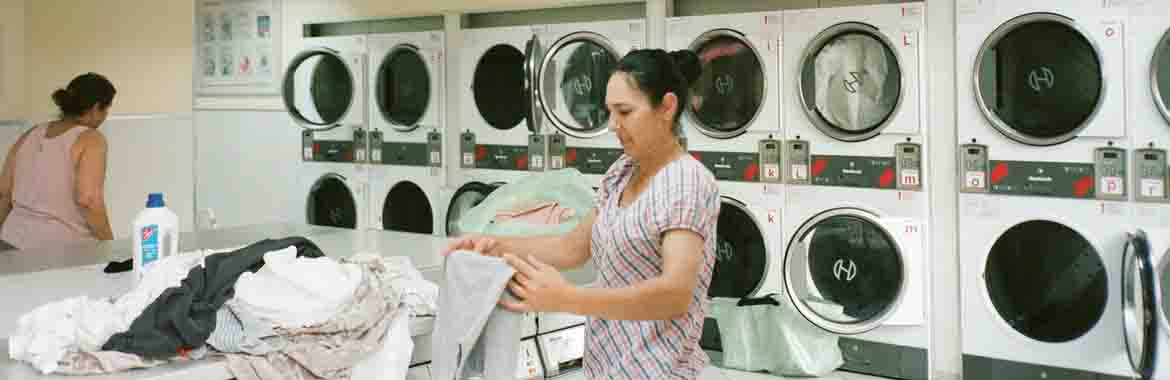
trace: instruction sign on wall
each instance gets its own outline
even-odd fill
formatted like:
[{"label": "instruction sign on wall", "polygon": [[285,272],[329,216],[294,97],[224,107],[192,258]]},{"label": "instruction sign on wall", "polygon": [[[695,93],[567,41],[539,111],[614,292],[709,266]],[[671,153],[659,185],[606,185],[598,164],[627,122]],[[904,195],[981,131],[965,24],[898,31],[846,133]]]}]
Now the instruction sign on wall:
[{"label": "instruction sign on wall", "polygon": [[197,95],[266,95],[279,93],[280,57],[281,26],[280,0],[196,0],[195,29],[196,48],[195,57],[195,90]]}]

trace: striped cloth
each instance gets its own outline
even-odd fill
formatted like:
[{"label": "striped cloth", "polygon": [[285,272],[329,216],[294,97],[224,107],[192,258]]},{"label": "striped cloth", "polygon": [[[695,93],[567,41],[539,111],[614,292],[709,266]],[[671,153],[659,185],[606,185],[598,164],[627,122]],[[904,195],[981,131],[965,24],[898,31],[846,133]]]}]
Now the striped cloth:
[{"label": "striped cloth", "polygon": [[685,153],[659,171],[648,186],[628,208],[620,208],[619,201],[622,191],[633,177],[637,166],[631,157],[623,156],[607,171],[598,194],[597,217],[593,226],[591,241],[592,256],[599,274],[596,286],[608,288],[621,288],[662,275],[663,259],[660,250],[664,233],[676,229],[692,230],[701,235],[705,242],[699,276],[687,313],[679,319],[650,321],[615,321],[590,318],[587,323],[584,367],[587,379],[697,379],[710,360],[699,345],[707,302],[706,294],[712,277],[715,251],[715,234],[720,204],[720,196],[714,177],[703,165]]}]

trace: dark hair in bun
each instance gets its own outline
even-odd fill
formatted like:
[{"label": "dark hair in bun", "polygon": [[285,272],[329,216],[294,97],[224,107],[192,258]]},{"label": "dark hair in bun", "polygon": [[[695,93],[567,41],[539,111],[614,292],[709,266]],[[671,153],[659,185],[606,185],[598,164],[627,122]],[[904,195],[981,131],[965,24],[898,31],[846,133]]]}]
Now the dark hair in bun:
[{"label": "dark hair in bun", "polygon": [[677,122],[682,111],[689,103],[689,87],[701,74],[702,68],[697,54],[689,50],[681,50],[668,53],[660,49],[644,49],[630,52],[618,62],[617,71],[629,74],[634,84],[647,95],[652,105],[659,106],[667,93],[674,93],[678,99],[679,105],[674,116],[675,124],[673,130],[676,136],[681,134],[681,128]]},{"label": "dark hair in bun", "polygon": [[63,117],[73,117],[80,116],[96,105],[103,109],[107,108],[111,105],[117,91],[110,81],[102,75],[94,73],[86,73],[73,79],[66,88],[57,90],[52,93],[52,99],[59,109]]}]

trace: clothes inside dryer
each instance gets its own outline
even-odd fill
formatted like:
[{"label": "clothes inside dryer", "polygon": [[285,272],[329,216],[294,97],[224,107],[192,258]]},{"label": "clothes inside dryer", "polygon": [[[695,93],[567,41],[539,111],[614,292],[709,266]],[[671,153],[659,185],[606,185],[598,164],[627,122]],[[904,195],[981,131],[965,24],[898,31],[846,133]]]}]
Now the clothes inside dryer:
[{"label": "clothes inside dryer", "polygon": [[499,130],[510,130],[527,117],[526,94],[524,89],[525,75],[524,68],[525,54],[511,45],[499,44],[488,49],[479,59],[475,69],[472,85],[473,96],[479,113],[488,124]]},{"label": "clothes inside dryer", "polygon": [[342,177],[334,174],[330,174],[320,177],[310,190],[307,201],[307,218],[308,224],[322,226],[354,229],[357,225],[357,216],[355,198]]},{"label": "clothes inside dryer", "polygon": [[762,232],[754,217],[746,210],[743,204],[735,200],[723,198],[717,223],[716,260],[708,293],[708,297],[740,298],[748,296],[758,288],[763,280],[768,263],[767,250]]},{"label": "clothes inside dryer", "polygon": [[610,75],[616,69],[618,57],[600,41],[581,38],[567,43],[562,41],[550,51],[551,59],[546,60],[548,66],[544,67],[546,78],[553,76],[558,90],[552,97],[546,95],[543,100],[546,111],[551,113],[551,119],[557,127],[568,133],[576,133],[588,134],[605,131],[610,114],[605,106],[606,89]]},{"label": "clothes inside dryer", "polygon": [[893,115],[900,101],[902,74],[898,58],[886,39],[880,36],[879,31],[868,25],[857,23],[847,23],[837,25],[825,31],[814,40],[802,62],[800,84],[801,97],[808,115],[817,126],[831,136],[853,141],[872,137]]},{"label": "clothes inside dryer", "polygon": [[[906,280],[903,258],[894,240],[885,228],[871,220],[850,214],[840,214],[812,220],[801,229],[789,253],[802,256],[789,263],[797,264],[786,268],[786,274],[793,277],[794,299],[799,300],[810,315],[805,315],[817,325],[873,325],[891,312],[898,302]],[[806,265],[798,265],[803,258]]]},{"label": "clothes inside dryer", "polygon": [[418,50],[411,46],[401,45],[391,50],[384,59],[378,71],[377,86],[377,103],[384,118],[399,130],[409,130],[414,129],[427,110],[431,99],[431,75],[424,59]]},{"label": "clothes inside dryer", "polygon": [[699,57],[702,68],[701,76],[690,86],[690,104],[687,112],[698,124],[703,133],[719,138],[731,138],[743,133],[761,110],[765,97],[766,77],[762,60],[754,47],[740,33],[728,30],[716,30],[703,35],[692,47]]},{"label": "clothes inside dryer", "polygon": [[1053,14],[1032,14],[1019,17],[1001,26],[986,41],[977,58],[976,67],[976,84],[984,114],[1003,123],[993,123],[1001,132],[1021,142],[1034,145],[1051,145],[1070,140],[1087,122],[1096,110],[1103,96],[1104,82],[1101,57],[1092,42],[1076,28],[1071,20]]},{"label": "clothes inside dryer", "polygon": [[292,73],[286,76],[284,87],[284,96],[290,112],[293,116],[308,124],[324,126],[339,122],[347,113],[353,101],[354,77],[339,56],[323,51],[304,54],[295,59],[291,67]]},{"label": "clothes inside dryer", "polygon": [[459,227],[459,222],[466,213],[471,209],[477,206],[501,185],[497,184],[488,184],[480,182],[469,182],[460,187],[453,195],[449,204],[446,217],[447,236],[460,236],[462,233]]},{"label": "clothes inside dryer", "polygon": [[1155,50],[1154,56],[1152,59],[1152,66],[1153,83],[1155,95],[1155,102],[1165,118],[1170,122],[1170,30],[1167,30]]},{"label": "clothes inside dryer", "polygon": [[403,181],[394,185],[386,196],[382,216],[382,223],[385,230],[426,234],[433,234],[434,218],[431,205],[426,193],[415,183],[408,181]]},{"label": "clothes inside dryer", "polygon": [[1109,298],[1106,271],[1099,253],[1080,233],[1060,223],[1044,220],[1034,220],[1017,224],[1006,231],[997,239],[988,256],[983,277],[990,300],[1000,317],[1016,331],[1038,341],[1056,343],[1074,340],[1091,330],[1103,315]]}]

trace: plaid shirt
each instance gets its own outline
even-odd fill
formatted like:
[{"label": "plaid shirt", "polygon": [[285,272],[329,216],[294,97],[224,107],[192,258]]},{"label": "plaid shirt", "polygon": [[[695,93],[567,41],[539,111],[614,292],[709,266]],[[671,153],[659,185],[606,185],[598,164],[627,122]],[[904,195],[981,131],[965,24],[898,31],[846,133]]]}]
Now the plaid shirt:
[{"label": "plaid shirt", "polygon": [[697,283],[685,316],[676,319],[645,321],[615,321],[592,318],[588,320],[584,364],[587,379],[696,379],[708,363],[708,356],[699,346],[707,302],[707,291],[712,277],[715,253],[715,231],[721,202],[717,184],[711,172],[689,155],[682,155],[659,171],[648,186],[628,208],[622,208],[619,203],[622,192],[634,175],[636,164],[630,156],[623,156],[607,171],[598,194],[597,218],[594,222],[591,239],[592,256],[599,274],[597,286],[608,288],[626,287],[660,276],[663,270],[662,239],[666,232],[676,229],[692,230],[704,239],[703,255]]}]

